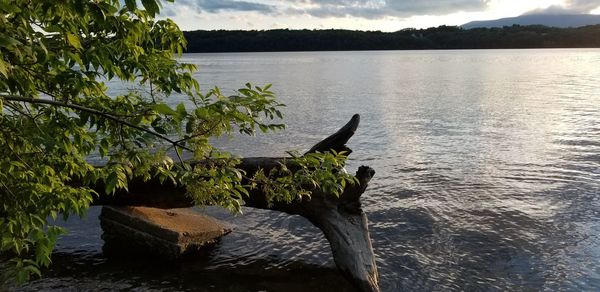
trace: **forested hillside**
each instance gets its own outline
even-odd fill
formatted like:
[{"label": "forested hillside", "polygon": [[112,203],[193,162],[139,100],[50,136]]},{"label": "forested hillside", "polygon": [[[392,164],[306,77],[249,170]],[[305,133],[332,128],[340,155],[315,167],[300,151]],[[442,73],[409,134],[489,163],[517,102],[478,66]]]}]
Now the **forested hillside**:
[{"label": "forested hillside", "polygon": [[482,49],[505,48],[575,48],[600,47],[600,25],[588,26],[576,28],[558,28],[535,25],[529,26],[521,26],[515,25],[510,27],[465,29],[455,26],[443,26],[425,29],[406,29],[395,32],[365,31],[335,30],[291,30],[243,31],[239,30],[231,31],[220,30],[214,31],[206,31],[202,30],[183,32],[188,41],[187,52],[243,52],[266,51],[312,51],[335,50],[397,50],[420,49]]}]

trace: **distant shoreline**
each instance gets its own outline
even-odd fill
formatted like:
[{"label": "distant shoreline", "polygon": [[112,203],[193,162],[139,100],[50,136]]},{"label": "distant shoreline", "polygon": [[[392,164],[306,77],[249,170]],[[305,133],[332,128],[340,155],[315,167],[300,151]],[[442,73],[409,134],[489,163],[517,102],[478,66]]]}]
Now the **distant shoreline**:
[{"label": "distant shoreline", "polygon": [[600,25],[596,25],[573,28],[557,28],[538,25],[524,26],[515,25],[501,28],[481,28],[465,29],[454,26],[443,26],[425,29],[405,29],[397,32],[330,30],[269,30],[263,31],[221,30],[205,31],[207,30],[185,31],[184,35],[188,42],[187,53],[231,53],[254,52],[303,52],[326,51],[377,51],[400,50],[467,50],[490,49],[561,49],[584,48],[600,48]]},{"label": "distant shoreline", "polygon": [[599,47],[566,47],[532,48],[486,48],[464,49],[392,49],[370,50],[322,50],[302,51],[298,50],[278,51],[233,51],[211,52],[191,52],[187,51],[183,54],[225,54],[248,53],[299,53],[328,52],[381,52],[404,51],[418,52],[421,51],[475,51],[498,50],[557,50],[580,49],[600,49],[600,45]]}]

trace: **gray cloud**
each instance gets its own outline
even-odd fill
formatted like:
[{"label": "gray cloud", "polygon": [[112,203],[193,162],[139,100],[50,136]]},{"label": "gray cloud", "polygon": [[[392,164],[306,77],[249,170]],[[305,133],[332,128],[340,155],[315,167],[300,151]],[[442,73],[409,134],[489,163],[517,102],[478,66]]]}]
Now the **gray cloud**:
[{"label": "gray cloud", "polygon": [[484,10],[490,0],[386,0],[304,0],[299,3],[310,4],[309,8],[294,8],[288,9],[288,12],[299,14],[306,14],[317,17],[340,17],[349,16],[366,18],[370,19],[386,17],[407,17],[415,15],[442,15],[460,11],[469,11]]},{"label": "gray cloud", "polygon": [[554,5],[544,9],[538,9],[530,11],[524,14],[587,14],[591,11],[599,7],[600,7],[600,0],[569,0],[563,5]]},{"label": "gray cloud", "polygon": [[600,6],[600,1],[596,0],[570,0],[568,1],[567,2],[567,7],[576,11],[585,12],[589,12]]},{"label": "gray cloud", "polygon": [[244,1],[240,0],[179,0],[175,3],[182,3],[196,10],[212,13],[217,13],[223,11],[254,11],[271,14],[282,14],[309,15],[320,18],[331,17],[341,17],[350,16],[371,19],[387,17],[407,17],[415,15],[442,15],[460,11],[477,11],[484,10],[490,0],[280,0],[277,5],[264,4],[253,0]]},{"label": "gray cloud", "polygon": [[275,12],[275,6],[249,1],[223,0],[182,0],[175,3],[182,3],[193,8],[203,11],[211,13],[217,13],[223,11],[255,11],[267,13]]},{"label": "gray cloud", "polygon": [[173,6],[174,5],[164,5],[164,3],[163,2],[163,6],[160,12],[160,16],[169,17],[173,17],[177,15],[177,12]]}]

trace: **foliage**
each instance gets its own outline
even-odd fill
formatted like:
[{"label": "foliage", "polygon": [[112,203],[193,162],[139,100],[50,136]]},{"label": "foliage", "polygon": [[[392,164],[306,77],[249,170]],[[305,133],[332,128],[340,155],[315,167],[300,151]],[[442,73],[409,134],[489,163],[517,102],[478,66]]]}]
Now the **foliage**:
[{"label": "foliage", "polygon": [[331,150],[331,152],[321,153],[310,153],[303,156],[297,155],[279,162],[277,166],[267,171],[260,169],[249,178],[243,170],[235,168],[239,161],[225,154],[218,155],[209,160],[194,165],[192,171],[184,173],[182,179],[189,188],[188,194],[193,198],[196,204],[203,205],[213,205],[218,204],[234,211],[239,211],[245,197],[249,196],[249,190],[260,189],[265,196],[267,204],[271,204],[275,202],[282,202],[289,203],[306,199],[310,199],[313,190],[319,190],[339,197],[347,184],[353,184],[358,182],[355,177],[346,173],[344,169],[345,153]]},{"label": "foliage", "polygon": [[[102,0],[91,1],[73,0],[0,0],[0,253],[10,257],[11,275],[21,282],[40,274],[40,268],[50,264],[52,249],[57,238],[65,230],[47,223],[49,219],[84,214],[95,196],[101,195],[93,190],[92,185],[103,182],[105,194],[110,194],[121,188],[127,189],[128,181],[135,177],[147,179],[157,178],[187,185],[190,195],[199,203],[219,204],[239,212],[245,194],[259,182],[271,186],[270,199],[288,201],[310,195],[311,187],[324,187],[339,195],[344,183],[353,182],[353,178],[340,171],[345,156],[336,153],[294,158],[300,171],[295,173],[283,168],[279,171],[284,178],[273,180],[263,173],[242,183],[243,172],[235,167],[240,160],[211,146],[209,138],[238,132],[251,135],[258,130],[265,132],[282,129],[283,125],[275,122],[283,115],[270,87],[254,87],[248,84],[231,96],[226,96],[217,88],[202,93],[193,75],[196,66],[179,62],[175,59],[184,49],[186,42],[177,25],[170,20],[155,20],[161,4],[155,0],[142,0],[139,7],[136,1]],[[133,88],[120,95],[109,95],[106,83],[110,80],[121,80]],[[181,159],[182,152],[192,153],[195,159],[211,162],[193,165]],[[105,167],[95,167],[87,160],[91,155],[100,156],[105,162]],[[199,194],[199,187],[207,191]]]},{"label": "foliage", "polygon": [[289,203],[294,200],[301,200],[305,197],[310,198],[311,192],[308,190],[315,189],[319,189],[327,193],[334,194],[338,196],[342,193],[347,183],[353,184],[358,182],[355,177],[347,174],[343,168],[346,157],[344,152],[337,153],[332,150],[331,153],[311,153],[301,156],[295,154],[290,161],[284,161],[280,163],[279,167],[271,169],[267,174],[260,169],[250,181],[250,188],[262,188],[262,192],[266,194],[267,203],[271,203],[275,201],[284,201]]},{"label": "foliage", "polygon": [[295,30],[281,29],[261,31],[204,31],[203,30],[183,32],[188,42],[188,52],[239,52],[262,51],[288,51],[379,50],[446,49],[541,48],[567,48],[600,47],[600,25],[572,28],[565,28],[547,27],[538,25],[524,26],[515,25],[510,27],[496,28],[484,28],[464,29],[454,26],[442,26],[424,29],[405,29],[395,32],[337,30]]}]

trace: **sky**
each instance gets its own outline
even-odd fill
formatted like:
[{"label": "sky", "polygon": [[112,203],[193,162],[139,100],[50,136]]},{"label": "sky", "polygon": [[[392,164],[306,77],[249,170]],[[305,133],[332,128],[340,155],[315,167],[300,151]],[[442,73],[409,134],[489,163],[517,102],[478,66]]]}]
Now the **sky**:
[{"label": "sky", "polygon": [[276,29],[339,29],[396,31],[407,28],[425,28],[443,25],[459,25],[476,20],[486,20],[517,16],[530,13],[557,14],[561,13],[580,14],[600,14],[600,0],[175,0],[174,3],[163,2],[161,17],[171,18],[184,30],[199,30],[230,29],[253,30]]}]

